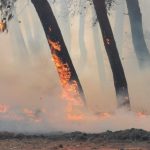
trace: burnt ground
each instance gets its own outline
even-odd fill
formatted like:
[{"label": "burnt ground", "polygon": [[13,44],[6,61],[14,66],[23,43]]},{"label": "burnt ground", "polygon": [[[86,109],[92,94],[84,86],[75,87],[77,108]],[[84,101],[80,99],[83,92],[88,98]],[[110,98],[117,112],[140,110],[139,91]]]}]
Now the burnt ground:
[{"label": "burnt ground", "polygon": [[18,134],[6,132],[1,132],[0,135],[0,150],[150,150],[150,132],[138,129],[128,129],[130,130],[119,131],[115,132],[109,131],[103,133],[95,134],[90,134],[79,132],[65,133],[37,134]]}]

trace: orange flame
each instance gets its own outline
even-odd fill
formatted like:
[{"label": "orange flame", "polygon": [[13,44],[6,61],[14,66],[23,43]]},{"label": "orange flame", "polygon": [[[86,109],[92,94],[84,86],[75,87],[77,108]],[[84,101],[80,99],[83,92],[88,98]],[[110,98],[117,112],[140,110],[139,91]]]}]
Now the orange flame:
[{"label": "orange flame", "polygon": [[80,98],[80,95],[78,91],[78,86],[76,81],[74,80],[71,82],[69,81],[71,77],[71,73],[67,63],[63,64],[63,63],[59,57],[55,54],[51,55],[53,56],[53,60],[57,68],[59,75],[61,83],[61,84],[64,89],[63,97],[66,97],[71,96],[68,99],[72,101],[76,99]]},{"label": "orange flame", "polygon": [[4,32],[4,31],[6,28],[6,23],[3,23],[1,20],[0,22],[0,32]]},{"label": "orange flame", "polygon": [[48,39],[48,42],[51,48],[52,52],[52,59],[54,62],[58,72],[60,78],[60,82],[63,88],[63,92],[62,95],[63,99],[67,100],[67,106],[66,110],[67,114],[67,119],[72,120],[81,120],[81,118],[82,118],[80,113],[75,113],[76,110],[73,109],[77,106],[81,106],[83,105],[82,102],[78,89],[78,85],[76,80],[72,80],[70,81],[71,76],[71,72],[68,64],[62,62],[61,58],[57,57],[59,56],[55,54],[55,51],[61,51],[61,44],[60,46],[59,42],[53,42],[52,40]]},{"label": "orange flame", "polygon": [[81,120],[81,118],[82,118],[80,114],[76,114],[76,116],[73,111],[74,111],[73,108],[75,106],[82,106],[82,103],[78,89],[78,86],[76,81],[75,80],[71,82],[69,82],[71,75],[71,73],[67,63],[65,64],[63,64],[63,63],[60,59],[56,54],[51,55],[53,56],[53,60],[57,68],[59,75],[61,84],[63,88],[63,90],[62,97],[66,100],[68,101],[66,110],[68,115],[67,115],[69,120]]},{"label": "orange flame", "polygon": [[52,50],[62,51],[61,50],[61,44],[60,46],[59,42],[53,42],[53,41],[49,39],[48,41]]}]

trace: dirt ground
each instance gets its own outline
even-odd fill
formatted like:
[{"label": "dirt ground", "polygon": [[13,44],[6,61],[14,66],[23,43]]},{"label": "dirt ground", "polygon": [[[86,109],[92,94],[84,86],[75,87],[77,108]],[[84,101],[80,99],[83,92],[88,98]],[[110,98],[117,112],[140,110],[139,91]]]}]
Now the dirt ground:
[{"label": "dirt ground", "polygon": [[0,140],[0,150],[150,150],[150,142],[111,142],[105,142],[107,141],[93,143],[89,141],[81,141],[61,140],[54,140],[42,138],[36,139],[32,138],[34,139],[20,139],[22,140],[16,139],[10,139]]}]

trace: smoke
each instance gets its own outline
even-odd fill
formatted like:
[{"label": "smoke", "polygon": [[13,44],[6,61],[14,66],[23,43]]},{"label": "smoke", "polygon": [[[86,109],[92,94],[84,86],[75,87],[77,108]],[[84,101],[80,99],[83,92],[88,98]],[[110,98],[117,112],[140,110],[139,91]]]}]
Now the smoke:
[{"label": "smoke", "polygon": [[[149,100],[150,94],[149,90],[150,86],[149,81],[150,71],[148,68],[141,71],[138,66],[132,43],[131,34],[128,17],[126,14],[124,17],[123,37],[121,37],[122,44],[121,57],[127,79],[132,108],[133,113],[125,110],[116,110],[116,99],[111,70],[102,40],[100,29],[97,23],[93,28],[93,5],[86,10],[87,15],[84,16],[85,22],[84,28],[85,32],[84,39],[87,51],[87,61],[85,62],[84,70],[81,70],[79,60],[82,61],[80,57],[79,30],[79,13],[73,17],[65,12],[71,25],[66,29],[63,17],[59,17],[60,10],[57,9],[57,5],[51,2],[53,10],[59,23],[68,48],[75,67],[81,81],[87,100],[87,104],[88,108],[81,108],[81,112],[83,113],[85,119],[77,121],[68,120],[66,116],[66,108],[67,102],[62,97],[62,91],[57,73],[52,60],[51,59],[51,54],[42,27],[31,3],[28,4],[24,11],[19,14],[20,11],[19,7],[23,8],[23,2],[18,1],[16,13],[18,14],[17,19],[9,23],[9,30],[8,35],[4,33],[0,35],[0,99],[0,130],[14,131],[19,132],[43,132],[66,131],[74,131],[78,130],[86,132],[99,132],[107,130],[117,130],[129,128],[140,128],[150,130],[149,124],[150,122],[149,112],[150,104]],[[146,17],[149,11],[147,2],[144,1],[140,3],[142,8],[144,27],[144,31],[147,31],[150,23]],[[112,27],[115,27],[115,15],[118,7],[112,11],[112,15],[110,15]],[[95,30],[96,30],[98,40],[94,39]],[[97,57],[98,49],[103,56]],[[62,0],[58,1],[63,3],[60,7],[66,7]],[[146,114],[147,115],[137,114],[138,111]],[[104,70],[104,73],[99,73],[100,69]],[[66,33],[65,29],[70,31],[70,34]],[[118,37],[116,28],[114,33]],[[24,50],[27,54],[25,58],[24,54]],[[118,38],[117,43],[121,42]],[[17,20],[22,21],[19,24]],[[18,38],[22,35],[22,39]],[[67,41],[68,37],[71,41]],[[102,64],[103,68],[99,68]],[[104,60],[97,60],[101,58]],[[97,62],[102,61],[101,64]],[[100,46],[94,44],[96,43]]]}]

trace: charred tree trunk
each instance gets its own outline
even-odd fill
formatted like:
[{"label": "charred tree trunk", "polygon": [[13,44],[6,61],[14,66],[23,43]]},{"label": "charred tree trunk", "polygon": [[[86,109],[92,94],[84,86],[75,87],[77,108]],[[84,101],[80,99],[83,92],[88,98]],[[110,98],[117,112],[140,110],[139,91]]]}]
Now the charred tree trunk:
[{"label": "charred tree trunk", "polygon": [[[51,8],[47,0],[31,0],[37,12],[43,27],[50,47],[53,59],[54,59],[57,70],[60,77],[61,83],[64,89],[65,88],[69,86],[73,87],[73,88],[82,98],[85,102],[85,99],[81,85],[74,67],[73,65],[70,57],[65,44],[59,27],[55,17]],[[76,97],[77,95],[78,94],[74,95]],[[69,91],[71,90],[73,89],[69,89]]]},{"label": "charred tree trunk", "polygon": [[125,107],[124,106],[129,108],[130,106],[130,104],[128,90],[127,84],[124,72],[118,52],[113,34],[110,23],[108,18],[107,13],[105,2],[105,0],[93,0],[94,5],[98,19],[100,26],[102,34],[105,47],[110,63],[113,75],[114,80],[114,84],[118,101],[118,105],[119,107],[121,106]]},{"label": "charred tree trunk", "polygon": [[140,67],[143,67],[146,63],[150,63],[150,54],[145,41],[144,36],[142,22],[142,15],[140,10],[139,1],[137,0],[126,0],[128,11],[131,27],[132,37],[132,38],[135,51],[138,61]]}]

